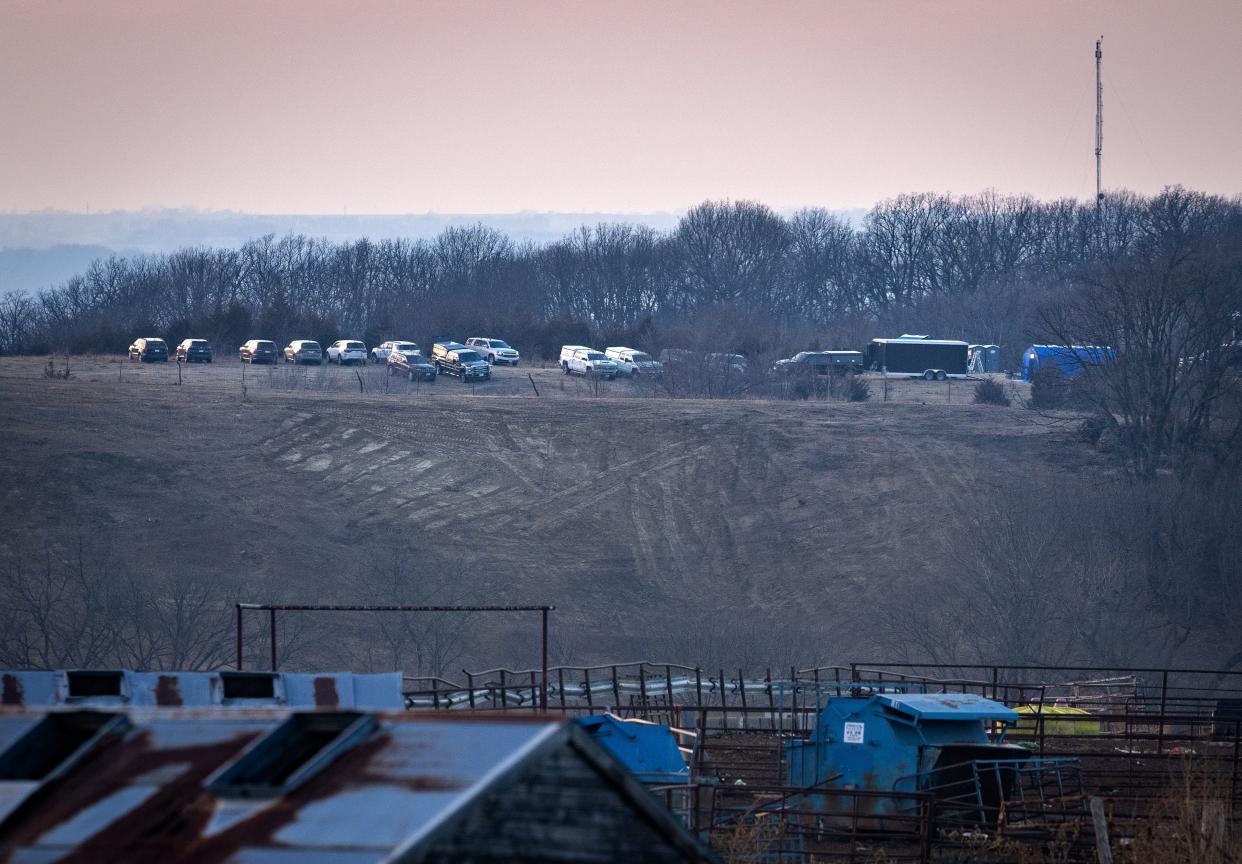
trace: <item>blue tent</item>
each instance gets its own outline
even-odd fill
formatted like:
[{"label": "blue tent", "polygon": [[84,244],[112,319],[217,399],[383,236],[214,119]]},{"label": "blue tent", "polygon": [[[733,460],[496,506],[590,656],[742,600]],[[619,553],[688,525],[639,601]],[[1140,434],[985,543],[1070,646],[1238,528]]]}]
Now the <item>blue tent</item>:
[{"label": "blue tent", "polygon": [[1055,365],[1066,377],[1073,377],[1081,373],[1086,366],[1102,364],[1115,360],[1116,352],[1113,348],[1087,345],[1064,346],[1056,345],[1031,345],[1023,352],[1021,379],[1029,382],[1035,370],[1046,364]]}]

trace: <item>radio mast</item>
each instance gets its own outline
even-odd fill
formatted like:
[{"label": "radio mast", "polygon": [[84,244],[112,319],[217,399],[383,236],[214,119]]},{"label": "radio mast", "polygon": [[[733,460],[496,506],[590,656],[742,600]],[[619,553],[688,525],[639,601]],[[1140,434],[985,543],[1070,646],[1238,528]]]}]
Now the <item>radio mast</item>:
[{"label": "radio mast", "polygon": [[1102,147],[1103,129],[1102,106],[1102,35],[1096,42],[1095,47],[1097,104],[1096,109],[1095,139],[1096,177],[1096,200],[1095,205],[1097,210],[1101,207],[1103,199],[1102,184]]}]

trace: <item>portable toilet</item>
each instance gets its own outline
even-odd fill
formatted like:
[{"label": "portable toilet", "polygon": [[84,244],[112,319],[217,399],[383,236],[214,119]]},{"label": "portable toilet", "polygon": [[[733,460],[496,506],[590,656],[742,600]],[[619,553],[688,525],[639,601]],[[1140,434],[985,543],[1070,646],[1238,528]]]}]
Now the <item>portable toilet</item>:
[{"label": "portable toilet", "polygon": [[1002,364],[1001,347],[994,344],[982,346],[984,371],[990,373],[997,373],[1002,371]]},{"label": "portable toilet", "polygon": [[[833,789],[888,793],[930,792],[936,797],[938,812],[948,816],[955,812],[973,825],[992,822],[1016,785],[1019,766],[1032,761],[1027,748],[1002,743],[1004,730],[1019,719],[1018,713],[995,701],[968,693],[875,693],[868,696],[832,698],[821,709],[812,735],[806,740],[790,739],[785,749],[789,784],[808,789],[809,805],[823,812],[851,812],[859,803],[851,795],[833,795]],[[907,813],[910,800],[870,794],[861,800],[867,815],[880,817]]]}]

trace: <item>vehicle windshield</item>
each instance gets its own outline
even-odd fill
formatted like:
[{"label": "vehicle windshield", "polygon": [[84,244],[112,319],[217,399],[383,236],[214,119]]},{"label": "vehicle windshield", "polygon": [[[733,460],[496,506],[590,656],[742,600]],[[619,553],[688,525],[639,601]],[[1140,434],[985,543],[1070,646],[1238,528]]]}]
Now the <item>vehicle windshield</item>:
[{"label": "vehicle windshield", "polygon": [[165,343],[160,339],[147,339],[145,343],[147,347],[153,347],[155,348],[164,347]]},{"label": "vehicle windshield", "polygon": [[633,352],[631,355],[631,362],[637,363],[644,362],[650,362],[651,358],[649,355],[643,352]]},{"label": "vehicle windshield", "polygon": [[586,359],[593,361],[600,361],[609,359],[604,354],[597,352],[588,352],[586,355]]},{"label": "vehicle windshield", "polygon": [[490,346],[494,348],[506,349],[511,347],[504,341],[502,340],[490,340]]},{"label": "vehicle windshield", "polygon": [[394,343],[393,350],[404,352],[417,352],[419,349],[417,344],[408,342],[403,342],[399,343]]},{"label": "vehicle windshield", "polygon": [[188,340],[187,347],[207,347],[208,343],[204,340]]},{"label": "vehicle windshield", "polygon": [[475,351],[457,351],[457,357],[460,362],[475,362],[481,360],[481,356]]},{"label": "vehicle windshield", "polygon": [[320,350],[320,346],[314,342],[305,342],[298,345],[298,350],[316,351]]},{"label": "vehicle windshield", "polygon": [[343,346],[347,350],[365,350],[364,344],[360,342],[348,342]]},{"label": "vehicle windshield", "polygon": [[254,349],[259,349],[266,350],[275,348],[275,344],[269,341],[262,341],[254,344]]}]

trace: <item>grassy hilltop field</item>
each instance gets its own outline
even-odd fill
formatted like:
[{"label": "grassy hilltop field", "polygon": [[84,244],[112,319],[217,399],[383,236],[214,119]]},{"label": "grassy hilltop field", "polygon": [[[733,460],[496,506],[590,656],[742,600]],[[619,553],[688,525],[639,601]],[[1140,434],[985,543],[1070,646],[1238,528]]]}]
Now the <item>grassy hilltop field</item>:
[{"label": "grassy hilltop field", "polygon": [[[68,561],[82,547],[113,576],[123,573],[159,596],[169,582],[201,589],[205,607],[241,601],[311,603],[554,604],[554,651],[573,663],[646,659],[698,662],[808,663],[884,650],[880,635],[892,601],[942,593],[975,502],[1030,476],[1109,471],[1095,451],[1078,443],[1070,428],[1040,421],[1029,409],[970,405],[970,386],[903,382],[867,403],[660,399],[623,380],[594,389],[554,368],[499,370],[492,384],[472,388],[447,377],[430,386],[385,379],[383,368],[247,368],[244,391],[239,363],[229,358],[183,370],[181,386],[175,364],[132,364],[113,358],[74,358],[69,380],[46,378],[45,360],[6,358],[0,362],[6,546],[29,570],[50,554]],[[413,665],[386,632],[372,640],[368,623],[294,617],[281,641],[291,664],[322,667]],[[433,664],[532,662],[535,646],[530,622],[501,616],[465,622],[442,636],[452,647],[424,648]]]}]

